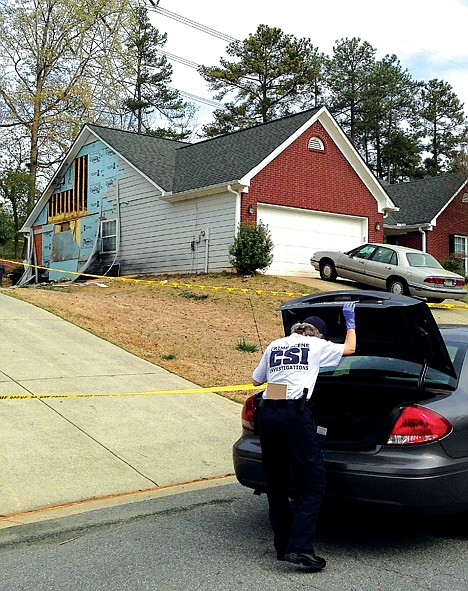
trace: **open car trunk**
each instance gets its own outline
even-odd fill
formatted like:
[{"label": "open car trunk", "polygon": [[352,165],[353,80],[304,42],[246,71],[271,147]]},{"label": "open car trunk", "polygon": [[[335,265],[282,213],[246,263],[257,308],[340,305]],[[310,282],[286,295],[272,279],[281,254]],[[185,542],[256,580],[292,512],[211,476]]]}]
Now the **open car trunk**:
[{"label": "open car trunk", "polygon": [[338,379],[327,379],[325,375],[317,381],[311,403],[314,419],[317,426],[319,440],[323,449],[334,450],[351,450],[370,451],[387,442],[389,435],[403,407],[410,404],[426,403],[435,397],[450,395],[450,388],[426,388],[422,391],[418,389],[417,383],[404,385],[396,381],[387,383],[384,376],[375,375],[375,381],[371,381],[367,374],[366,381],[360,381],[358,375],[348,380],[346,375]]},{"label": "open car trunk", "polygon": [[437,325],[426,303],[418,299],[381,292],[354,290],[312,295],[288,302],[279,308],[282,312],[285,334],[289,334],[293,324],[311,315],[319,316],[326,322],[330,341],[344,342],[346,329],[342,311],[343,302],[355,301],[357,346],[355,355],[344,357],[336,368],[323,368],[320,372],[311,400],[312,409],[322,449],[371,450],[387,442],[392,427],[405,404],[426,403],[431,399],[449,395],[454,388],[456,373]]}]

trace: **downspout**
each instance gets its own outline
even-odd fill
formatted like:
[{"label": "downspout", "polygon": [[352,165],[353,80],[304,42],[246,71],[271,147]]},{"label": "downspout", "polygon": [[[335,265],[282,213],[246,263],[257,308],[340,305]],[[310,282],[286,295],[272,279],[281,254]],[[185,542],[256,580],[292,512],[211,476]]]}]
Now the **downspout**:
[{"label": "downspout", "polygon": [[423,252],[427,252],[426,247],[427,249],[427,238],[425,230],[421,227],[418,228],[419,231],[422,235],[422,240],[421,249]]},{"label": "downspout", "polygon": [[[38,281],[38,273],[37,266],[33,273],[33,266],[24,266],[24,271],[22,275],[19,279],[16,285],[19,287],[28,283],[34,278],[36,278],[36,284]],[[34,231],[32,227],[27,238],[28,243],[27,254],[27,258],[23,260],[23,264],[33,265],[33,257],[35,253],[34,242]]]},{"label": "downspout", "polygon": [[116,179],[116,196],[117,218],[117,227],[116,246],[116,250],[115,255],[111,264],[106,272],[103,276],[107,275],[114,265],[120,250],[120,243],[121,233],[120,226],[121,228],[120,213],[120,200],[119,181],[120,180]]},{"label": "downspout", "polygon": [[235,218],[235,226],[237,229],[240,225],[241,217],[241,197],[240,192],[233,190],[231,185],[229,183],[227,186],[228,193],[229,192],[235,195],[236,195],[237,199],[236,201]]},{"label": "downspout", "polygon": [[[92,261],[97,249],[98,240],[100,236],[101,223],[102,211],[102,197],[100,200],[99,212],[98,215],[97,228],[91,252],[88,258],[79,270],[80,274],[84,273],[87,269]],[[78,279],[79,275],[75,275],[75,276],[72,280],[72,282]]]},{"label": "downspout", "polygon": [[210,228],[207,228],[205,236],[205,267],[204,271],[206,275],[208,272],[209,250],[210,232]]}]

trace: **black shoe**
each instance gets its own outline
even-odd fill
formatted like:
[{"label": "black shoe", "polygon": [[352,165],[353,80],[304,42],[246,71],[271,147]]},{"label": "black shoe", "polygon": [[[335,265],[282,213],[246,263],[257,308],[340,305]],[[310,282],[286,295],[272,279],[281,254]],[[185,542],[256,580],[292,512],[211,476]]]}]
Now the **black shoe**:
[{"label": "black shoe", "polygon": [[277,559],[280,561],[286,561],[285,554],[283,553],[277,553]]},{"label": "black shoe", "polygon": [[326,565],[326,559],[316,556],[312,552],[311,554],[290,552],[284,555],[284,560],[291,563],[297,564],[301,564],[312,569],[316,571],[323,569]]}]

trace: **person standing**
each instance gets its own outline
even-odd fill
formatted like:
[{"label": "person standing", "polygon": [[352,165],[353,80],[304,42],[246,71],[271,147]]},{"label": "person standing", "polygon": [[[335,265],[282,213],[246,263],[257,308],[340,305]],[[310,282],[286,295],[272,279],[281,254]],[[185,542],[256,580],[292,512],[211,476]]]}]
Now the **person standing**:
[{"label": "person standing", "polygon": [[1,262],[0,265],[0,286],[4,285],[3,284],[3,277],[5,272],[5,268],[3,264]]},{"label": "person standing", "polygon": [[[323,454],[318,441],[314,420],[306,402],[311,398],[320,367],[332,367],[338,364],[342,356],[354,354],[356,347],[355,316],[355,303],[345,302],[342,312],[346,322],[346,336],[343,345],[326,340],[328,328],[321,318],[313,316],[293,325],[290,335],[276,340],[269,344],[252,376],[252,383],[256,386],[267,383],[259,413],[259,432],[262,450],[262,463],[266,480],[270,522],[272,527],[277,558],[291,563],[303,565],[316,572],[326,567],[326,560],[315,555],[314,544],[317,521],[325,490],[325,476]],[[291,504],[289,497],[289,486],[290,469],[298,489],[297,494]]]}]

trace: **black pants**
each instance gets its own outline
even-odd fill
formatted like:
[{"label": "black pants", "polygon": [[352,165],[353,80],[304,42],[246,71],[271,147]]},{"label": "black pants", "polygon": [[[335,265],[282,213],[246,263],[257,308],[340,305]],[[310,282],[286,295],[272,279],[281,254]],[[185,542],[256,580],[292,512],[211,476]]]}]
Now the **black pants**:
[{"label": "black pants", "polygon": [[[259,417],[259,431],[262,448],[262,462],[266,479],[270,521],[274,535],[274,545],[278,555],[288,552],[313,553],[317,521],[325,489],[325,477],[322,451],[318,443],[315,426],[309,410],[300,411],[295,401],[271,401],[265,400],[262,405]],[[289,498],[290,485],[296,487],[297,494],[291,504]]]}]

